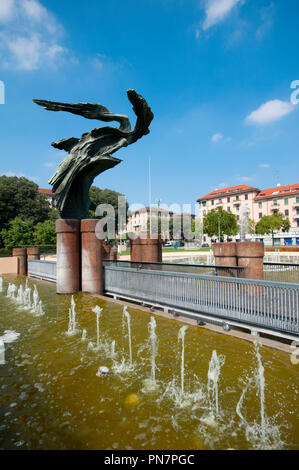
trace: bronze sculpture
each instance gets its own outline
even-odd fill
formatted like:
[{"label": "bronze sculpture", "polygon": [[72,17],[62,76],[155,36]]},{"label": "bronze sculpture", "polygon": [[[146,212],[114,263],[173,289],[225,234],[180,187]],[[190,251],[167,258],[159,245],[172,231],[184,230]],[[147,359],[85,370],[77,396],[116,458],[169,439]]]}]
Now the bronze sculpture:
[{"label": "bronze sculpture", "polygon": [[43,100],[32,100],[37,104],[50,111],[64,111],[79,115],[89,119],[95,119],[107,122],[116,121],[120,123],[119,128],[109,127],[96,128],[89,132],[82,135],[80,139],[72,137],[52,143],[53,147],[66,151],[70,154],[62,161],[57,170],[49,182],[52,186],[61,218],[78,219],[88,218],[88,211],[91,206],[89,198],[89,190],[95,177],[99,174],[119,164],[121,160],[111,156],[116,151],[133,143],[150,132],[149,126],[154,116],[145,99],[134,90],[130,89],[127,94],[137,118],[135,129],[131,129],[129,118],[125,115],[113,114],[106,107],[97,104],[83,103],[74,104],[54,102]]}]

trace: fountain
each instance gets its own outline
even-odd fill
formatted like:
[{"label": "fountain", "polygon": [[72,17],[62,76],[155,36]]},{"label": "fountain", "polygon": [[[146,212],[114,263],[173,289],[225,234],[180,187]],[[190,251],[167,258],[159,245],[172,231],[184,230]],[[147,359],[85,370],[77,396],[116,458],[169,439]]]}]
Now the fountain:
[{"label": "fountain", "polygon": [[149,350],[150,354],[151,371],[150,378],[144,380],[144,384],[143,391],[148,392],[153,391],[157,389],[156,374],[156,359],[158,351],[157,344],[158,341],[156,333],[156,322],[154,317],[151,317],[149,324],[148,323],[149,338],[146,345]]},{"label": "fountain", "polygon": [[81,341],[84,342],[86,341],[87,337],[87,333],[86,329],[83,329],[82,334]]},{"label": "fountain", "polygon": [[1,338],[0,341],[0,365],[4,365],[5,363],[5,344],[3,340]]},{"label": "fountain", "polygon": [[[255,355],[257,363],[257,367],[254,373],[254,376],[248,379],[243,390],[240,398],[237,404],[236,411],[237,414],[241,420],[241,422],[245,429],[246,439],[257,449],[274,449],[281,448],[282,445],[279,426],[275,424],[274,419],[271,420],[266,414],[265,407],[265,390],[266,386],[264,374],[264,367],[261,359],[259,338],[256,338],[254,343],[255,349]],[[260,403],[260,422],[254,421],[251,425],[242,414],[242,409],[245,397],[247,393],[252,388],[256,388]]]},{"label": "fountain", "polygon": [[13,300],[15,300],[15,294],[17,290],[17,286],[15,284],[11,283],[9,283],[7,291],[7,297]]},{"label": "fountain", "polygon": [[72,294],[71,301],[71,306],[69,310],[69,321],[67,335],[70,336],[76,335],[78,332],[77,328],[76,327],[76,313],[75,309],[76,305],[74,300],[74,296]]},{"label": "fountain", "polygon": [[180,389],[182,397],[184,394],[184,376],[185,372],[184,368],[185,360],[185,333],[188,327],[185,324],[179,331],[178,337],[178,341],[181,341],[182,348],[181,349],[181,370],[180,368],[181,374],[181,389]]},{"label": "fountain", "polygon": [[214,350],[209,364],[208,377],[208,396],[209,400],[210,408],[215,416],[219,416],[218,386],[220,376],[221,368],[224,364],[225,360],[224,356],[218,356],[216,350]]},{"label": "fountain", "polygon": [[100,338],[99,321],[100,317],[103,309],[98,306],[95,306],[92,310],[95,314],[96,312],[96,321],[97,337],[96,350],[99,350],[100,346]]},{"label": "fountain", "polygon": [[3,279],[0,275],[0,292],[3,292]]},{"label": "fountain", "polygon": [[240,228],[240,240],[245,242],[246,236],[250,231],[249,212],[248,204],[243,204],[241,209]]},{"label": "fountain", "polygon": [[126,322],[128,334],[129,358],[129,363],[131,367],[133,365],[132,356],[132,352],[131,333],[131,318],[126,306],[124,306],[123,313],[123,328]]}]

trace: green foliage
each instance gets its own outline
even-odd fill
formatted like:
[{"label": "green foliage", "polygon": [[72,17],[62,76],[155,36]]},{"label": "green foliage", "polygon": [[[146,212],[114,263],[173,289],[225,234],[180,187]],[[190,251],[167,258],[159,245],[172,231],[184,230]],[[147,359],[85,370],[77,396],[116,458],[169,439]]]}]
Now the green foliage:
[{"label": "green foliage", "polygon": [[3,229],[1,232],[1,236],[3,240],[6,249],[10,249],[16,247],[20,247],[29,246],[34,244],[34,237],[33,232],[34,226],[32,220],[27,220],[23,221],[20,217],[17,217],[11,221],[10,221],[8,229]]},{"label": "green foliage", "polygon": [[37,224],[34,231],[34,235],[35,243],[38,245],[56,245],[56,241],[55,222],[51,220],[47,220],[47,221],[40,223]]},{"label": "green foliage", "polygon": [[[92,203],[92,210],[90,210],[90,217],[95,218],[95,212],[97,207],[102,204],[107,204],[111,205],[114,209],[115,215],[115,228],[116,234],[118,231],[118,199],[122,194],[112,190],[108,189],[103,190],[93,185],[90,189],[89,196]],[[128,204],[126,201],[126,215],[128,212]],[[105,218],[105,213],[104,216]],[[105,226],[104,229],[105,231]]]},{"label": "green foliage", "polygon": [[273,233],[274,230],[282,230],[283,232],[287,232],[290,228],[290,222],[288,218],[285,218],[283,214],[279,213],[274,213],[273,215],[267,216],[262,217],[256,225],[255,231],[256,233],[261,235],[266,234]]},{"label": "green foliage", "polygon": [[38,187],[35,183],[24,178],[1,176],[0,179],[0,232],[3,229],[8,227],[9,222],[17,217],[24,221],[27,220],[31,220],[34,224],[45,220],[48,218],[50,211],[49,205],[45,196],[38,193]]},{"label": "green foliage", "polygon": [[220,232],[221,236],[226,235],[232,236],[237,234],[239,229],[238,228],[237,220],[235,215],[222,209],[223,208],[219,208],[211,211],[206,215],[204,216],[203,229],[204,233],[205,233],[210,237],[219,235],[219,217],[220,219]]}]

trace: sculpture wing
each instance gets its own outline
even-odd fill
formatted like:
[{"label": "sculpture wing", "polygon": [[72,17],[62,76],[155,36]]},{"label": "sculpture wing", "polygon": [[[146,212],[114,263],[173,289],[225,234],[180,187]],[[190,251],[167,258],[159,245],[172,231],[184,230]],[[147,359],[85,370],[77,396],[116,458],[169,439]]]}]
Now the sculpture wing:
[{"label": "sculpture wing", "polygon": [[106,107],[99,104],[89,103],[66,103],[54,102],[46,100],[42,100],[34,99],[33,101],[40,106],[44,107],[46,110],[55,111],[63,111],[82,116],[88,119],[93,119],[100,120],[105,122],[118,121],[120,124],[120,129],[124,131],[130,131],[131,127],[130,122],[127,116],[123,115],[114,114],[109,111]]},{"label": "sculpture wing", "polygon": [[136,140],[149,133],[149,126],[154,117],[154,116],[150,107],[144,98],[133,89],[129,89],[127,92],[128,97],[133,106],[133,109],[137,117],[135,128],[133,132],[135,135]]}]

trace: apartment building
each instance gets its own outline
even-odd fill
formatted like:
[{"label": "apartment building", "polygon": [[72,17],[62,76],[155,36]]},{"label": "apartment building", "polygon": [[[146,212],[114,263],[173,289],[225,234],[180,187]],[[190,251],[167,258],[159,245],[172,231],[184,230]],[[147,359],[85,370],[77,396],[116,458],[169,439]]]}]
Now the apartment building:
[{"label": "apartment building", "polygon": [[238,222],[242,215],[242,211],[246,208],[249,218],[254,218],[254,202],[256,197],[261,191],[257,188],[246,185],[239,185],[236,186],[215,190],[197,200],[200,205],[200,212],[201,216],[205,216],[209,212],[220,207],[224,210],[232,213],[236,215]]},{"label": "apartment building", "polygon": [[254,220],[256,222],[264,216],[279,212],[289,218],[292,231],[299,231],[299,183],[297,184],[283,186],[279,186],[263,190],[256,196],[254,206]]},{"label": "apartment building", "polygon": [[243,211],[247,213],[249,217],[256,223],[264,216],[270,215],[276,212],[280,212],[290,219],[291,231],[299,231],[299,184],[283,186],[279,185],[273,188],[265,189],[261,190],[252,186],[244,185],[240,185],[213,191],[197,200],[200,205],[200,212],[202,217],[212,210],[221,207],[225,210],[236,215],[238,221],[240,221]]},{"label": "apartment building", "polygon": [[[148,228],[151,213],[152,220],[159,217],[162,221],[162,228],[163,226],[163,219],[166,221],[172,218],[182,217],[188,217],[192,220],[195,220],[195,215],[187,213],[178,214],[171,211],[165,209],[152,206],[152,207],[147,206],[135,211],[131,212],[128,217],[127,228],[127,232],[139,233],[146,232]],[[166,232],[165,234],[161,233],[163,238],[168,238]]]}]

